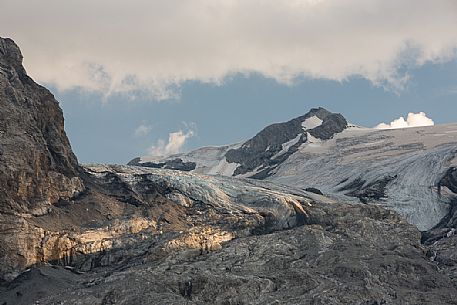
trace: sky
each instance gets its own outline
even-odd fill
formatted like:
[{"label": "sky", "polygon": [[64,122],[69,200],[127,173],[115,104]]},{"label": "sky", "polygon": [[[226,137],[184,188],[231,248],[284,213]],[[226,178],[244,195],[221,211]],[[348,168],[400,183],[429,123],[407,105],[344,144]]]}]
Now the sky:
[{"label": "sky", "polygon": [[285,121],[305,113],[312,107],[322,106],[334,112],[340,112],[351,122],[362,126],[403,127],[420,122],[439,124],[456,122],[457,104],[457,0],[224,0],[135,0],[129,1],[95,0],[0,0],[0,36],[13,38],[20,46],[24,56],[24,64],[30,76],[53,92],[63,108],[67,133],[79,160],[85,163],[125,163],[139,155],[164,155],[208,145],[222,145],[246,140],[271,123]]}]

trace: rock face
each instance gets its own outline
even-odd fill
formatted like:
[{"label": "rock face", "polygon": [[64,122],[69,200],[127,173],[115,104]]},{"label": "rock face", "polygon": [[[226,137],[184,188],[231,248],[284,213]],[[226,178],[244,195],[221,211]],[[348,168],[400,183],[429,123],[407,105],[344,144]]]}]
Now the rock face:
[{"label": "rock face", "polygon": [[84,189],[82,181],[79,177],[79,169],[76,158],[72,152],[69,142],[64,131],[62,112],[52,94],[46,89],[36,84],[26,73],[22,65],[22,55],[16,44],[10,39],[0,39],[0,183],[1,187],[0,206],[0,231],[3,239],[0,245],[0,273],[4,275],[20,266],[24,267],[31,262],[25,257],[31,246],[28,242],[34,239],[36,233],[22,217],[45,214],[50,207],[61,199],[69,199],[76,195]]},{"label": "rock face", "polygon": [[135,158],[128,163],[128,165],[135,165],[133,166],[139,165],[144,167],[159,168],[176,170],[187,171],[191,171],[195,169],[196,167],[196,163],[194,162],[183,162],[182,159],[178,158],[169,160],[165,160],[164,162],[141,162],[141,158]]},{"label": "rock face", "polygon": [[[56,202],[61,198],[70,198],[82,190],[83,186],[79,178],[77,160],[72,151],[63,127],[63,117],[62,112],[52,94],[46,89],[36,84],[32,79],[28,77],[22,65],[22,56],[19,49],[11,39],[0,39],[0,106],[2,110],[0,114],[0,183],[7,196],[2,196],[0,206],[2,212],[39,213],[48,206]],[[9,202],[3,201],[10,198]]]},{"label": "rock face", "polygon": [[323,140],[332,138],[335,134],[344,130],[347,126],[347,122],[341,114],[334,114],[322,108],[312,109],[305,115],[283,123],[272,124],[261,131],[254,137],[246,142],[239,148],[229,150],[225,156],[227,162],[240,164],[233,173],[234,176],[254,171],[256,172],[249,177],[260,179],[270,176],[272,171],[277,165],[285,160],[292,154],[296,152],[301,145],[307,141],[309,135]]}]

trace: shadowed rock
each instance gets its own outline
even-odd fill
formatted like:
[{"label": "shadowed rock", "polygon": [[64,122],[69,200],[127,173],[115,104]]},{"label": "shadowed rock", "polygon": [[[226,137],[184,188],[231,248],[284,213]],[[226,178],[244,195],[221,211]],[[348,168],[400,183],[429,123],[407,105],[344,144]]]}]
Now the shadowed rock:
[{"label": "shadowed rock", "polygon": [[[261,179],[268,177],[276,166],[285,160],[292,154],[297,151],[301,144],[307,142],[307,132],[319,139],[326,140],[332,138],[334,134],[341,132],[347,127],[347,122],[341,114],[335,114],[328,111],[323,108],[314,108],[304,115],[283,123],[278,123],[267,126],[255,136],[243,144],[240,148],[229,150],[225,155],[227,162],[240,164],[233,173],[234,176],[257,170],[260,171],[251,176],[252,178]],[[307,119],[314,117],[319,118],[322,122],[316,126],[308,129],[303,125]],[[290,147],[285,147],[285,143],[291,143]]]}]

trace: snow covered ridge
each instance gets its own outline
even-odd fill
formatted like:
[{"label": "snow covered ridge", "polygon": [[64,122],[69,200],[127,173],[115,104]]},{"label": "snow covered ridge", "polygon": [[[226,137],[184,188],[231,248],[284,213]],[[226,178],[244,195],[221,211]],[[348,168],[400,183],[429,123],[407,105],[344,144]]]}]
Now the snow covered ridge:
[{"label": "snow covered ridge", "polygon": [[225,158],[226,152],[231,149],[235,149],[241,146],[241,144],[237,143],[231,145],[208,147],[203,147],[187,153],[176,154],[166,157],[160,157],[148,156],[136,158],[130,161],[127,165],[143,166],[141,167],[159,168],[186,171],[192,171],[197,173],[212,174],[217,174],[227,176],[232,176],[234,171],[239,164],[233,163],[228,163]]},{"label": "snow covered ridge", "polygon": [[323,122],[320,118],[315,115],[305,119],[305,120],[302,124],[302,126],[304,130],[313,129],[316,127],[321,126]]},{"label": "snow covered ridge", "polygon": [[341,114],[332,113],[322,108],[314,108],[304,115],[283,123],[277,123],[266,127],[251,139],[243,143],[217,147],[205,147],[187,153],[174,155],[163,158],[149,157],[134,158],[128,165],[133,165],[157,168],[173,169],[203,173],[264,179],[273,174],[276,168],[293,154],[298,151],[299,147],[310,139],[315,140],[327,140],[347,128],[348,124]]},{"label": "snow covered ridge", "polygon": [[266,180],[297,188],[315,188],[327,195],[342,201],[348,202],[381,205],[396,211],[421,230],[430,229],[448,214],[451,201],[457,197],[453,190],[440,184],[447,172],[457,165],[457,125],[451,125],[377,130],[348,124],[341,115],[332,113],[322,108],[317,108],[302,116],[285,123],[279,123],[268,126],[251,139],[243,143],[217,147],[207,147],[159,160],[155,160],[145,157],[134,160],[129,164],[151,167],[181,169],[175,164],[181,164],[181,168],[198,173],[252,178]]}]

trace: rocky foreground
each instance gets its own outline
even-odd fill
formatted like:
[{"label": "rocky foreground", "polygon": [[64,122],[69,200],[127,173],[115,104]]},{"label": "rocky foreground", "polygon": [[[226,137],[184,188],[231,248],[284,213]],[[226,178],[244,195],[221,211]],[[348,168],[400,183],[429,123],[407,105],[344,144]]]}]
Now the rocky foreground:
[{"label": "rocky foreground", "polygon": [[[1,183],[0,210],[0,304],[326,304],[457,304],[457,292],[454,271],[454,234],[455,218],[450,216],[434,229],[423,234],[395,213],[377,206],[340,203],[319,194],[263,181],[130,166],[79,166],[64,133],[62,112],[49,91],[34,83],[24,72],[20,51],[11,39],[0,39],[0,179]],[[449,182],[455,176],[449,172]]]}]

